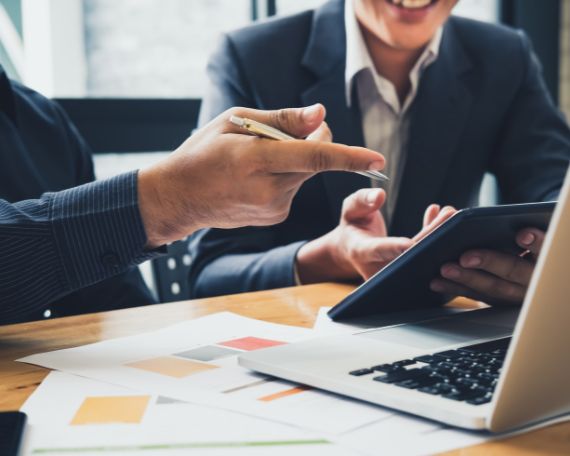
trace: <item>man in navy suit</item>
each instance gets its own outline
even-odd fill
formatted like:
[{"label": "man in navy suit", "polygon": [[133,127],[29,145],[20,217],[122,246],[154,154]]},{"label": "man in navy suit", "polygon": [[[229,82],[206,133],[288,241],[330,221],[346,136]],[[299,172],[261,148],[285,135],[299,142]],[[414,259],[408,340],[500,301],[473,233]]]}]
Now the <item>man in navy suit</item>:
[{"label": "man in navy suit", "polygon": [[[337,142],[371,147],[386,155],[389,185],[378,188],[364,177],[340,173],[316,176],[305,183],[293,203],[289,218],[275,227],[201,231],[192,238],[193,263],[190,280],[195,297],[272,288],[325,281],[367,278],[415,242],[422,225],[437,224],[453,213],[454,208],[476,204],[483,175],[489,171],[497,177],[501,203],[531,202],[555,199],[570,160],[570,135],[568,126],[546,91],[538,62],[524,33],[507,28],[449,16],[457,0],[333,0],[318,9],[259,24],[226,35],[208,65],[211,86],[202,108],[202,123],[233,104],[267,109],[321,102],[327,109],[327,122]],[[441,275],[430,284],[434,291],[494,301],[522,301],[544,234],[531,227],[517,234],[518,245],[533,254],[523,258],[482,250],[466,252],[457,263],[442,265]]]}]

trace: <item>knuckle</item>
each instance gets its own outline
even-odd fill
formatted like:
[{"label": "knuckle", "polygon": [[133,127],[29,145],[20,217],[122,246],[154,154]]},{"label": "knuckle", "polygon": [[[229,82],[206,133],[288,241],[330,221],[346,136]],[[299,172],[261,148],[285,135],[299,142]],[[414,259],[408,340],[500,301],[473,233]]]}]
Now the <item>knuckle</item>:
[{"label": "knuckle", "polygon": [[277,110],[276,113],[275,120],[278,126],[278,128],[280,128],[288,132],[290,131],[291,123],[290,115],[290,111],[285,109],[280,109],[282,110]]},{"label": "knuckle", "polygon": [[513,300],[517,298],[518,294],[517,288],[513,285],[509,283],[505,282],[502,282],[497,285],[497,289],[500,295],[504,298],[509,300]]},{"label": "knuckle", "polygon": [[331,161],[330,157],[326,154],[324,150],[320,148],[317,148],[311,157],[309,167],[312,171],[316,172],[324,170],[329,169],[331,165]]},{"label": "knuckle", "polygon": [[510,281],[516,281],[518,278],[520,269],[519,268],[516,260],[512,259],[514,260],[510,261],[506,264],[505,273],[505,279],[509,280]]},{"label": "knuckle", "polygon": [[344,198],[342,205],[342,211],[343,213],[349,210],[355,203],[358,197],[358,194],[361,191],[354,193]]}]

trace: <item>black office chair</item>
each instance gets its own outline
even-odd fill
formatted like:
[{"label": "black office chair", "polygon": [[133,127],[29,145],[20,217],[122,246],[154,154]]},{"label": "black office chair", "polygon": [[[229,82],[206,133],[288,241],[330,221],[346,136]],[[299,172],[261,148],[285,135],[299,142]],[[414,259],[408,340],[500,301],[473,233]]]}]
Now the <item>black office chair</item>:
[{"label": "black office chair", "polygon": [[[110,153],[123,153],[169,151],[173,150],[187,138],[196,126],[201,101],[196,99],[87,99],[57,99],[56,101],[62,106],[92,149],[95,154]],[[188,278],[191,259],[188,250],[188,239],[170,244],[167,248],[168,254],[152,261],[152,271],[158,297],[160,302],[168,302],[189,299],[190,293]]]}]

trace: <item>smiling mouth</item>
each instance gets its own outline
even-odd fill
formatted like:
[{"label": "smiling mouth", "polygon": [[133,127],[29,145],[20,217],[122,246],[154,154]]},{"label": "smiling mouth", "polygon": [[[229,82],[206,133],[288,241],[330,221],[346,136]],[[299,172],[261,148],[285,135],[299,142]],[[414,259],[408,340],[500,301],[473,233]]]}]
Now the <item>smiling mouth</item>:
[{"label": "smiling mouth", "polygon": [[385,0],[389,3],[395,6],[403,9],[414,10],[425,8],[437,2],[439,0]]}]

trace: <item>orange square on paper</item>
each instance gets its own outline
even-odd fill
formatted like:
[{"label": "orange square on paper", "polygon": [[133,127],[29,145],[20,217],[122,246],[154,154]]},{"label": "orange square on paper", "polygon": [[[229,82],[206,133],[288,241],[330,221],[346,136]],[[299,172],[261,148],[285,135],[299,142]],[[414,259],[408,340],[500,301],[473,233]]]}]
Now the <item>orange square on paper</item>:
[{"label": "orange square on paper", "polygon": [[252,351],[265,348],[287,344],[284,342],[254,337],[245,337],[241,338],[232,340],[218,343],[220,345],[238,349],[246,351]]},{"label": "orange square on paper", "polygon": [[166,376],[177,378],[183,378],[198,373],[218,368],[218,366],[179,358],[169,357],[158,357],[155,358],[139,361],[126,364],[126,366],[151,372]]},{"label": "orange square on paper", "polygon": [[151,396],[102,396],[100,397],[89,397],[85,398],[71,422],[71,425],[99,424],[128,423],[135,424],[141,422]]}]

